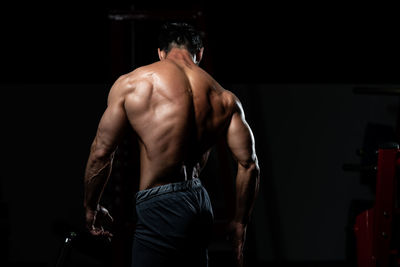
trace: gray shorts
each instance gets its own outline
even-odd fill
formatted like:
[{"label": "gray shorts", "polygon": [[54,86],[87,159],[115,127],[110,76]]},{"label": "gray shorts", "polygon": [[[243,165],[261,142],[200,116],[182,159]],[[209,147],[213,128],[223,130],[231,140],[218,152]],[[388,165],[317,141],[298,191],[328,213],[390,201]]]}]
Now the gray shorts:
[{"label": "gray shorts", "polygon": [[211,203],[207,191],[202,185],[199,179],[196,178],[191,180],[159,186],[150,189],[139,191],[136,195],[136,209],[137,221],[133,244],[132,263],[133,267],[152,266],[208,266],[208,260],[207,247],[211,236],[213,220],[213,213]]}]

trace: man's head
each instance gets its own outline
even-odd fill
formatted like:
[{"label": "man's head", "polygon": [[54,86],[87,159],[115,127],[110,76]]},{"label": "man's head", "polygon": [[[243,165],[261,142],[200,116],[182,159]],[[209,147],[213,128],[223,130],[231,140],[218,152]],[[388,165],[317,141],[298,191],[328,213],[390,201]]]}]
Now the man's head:
[{"label": "man's head", "polygon": [[203,46],[202,39],[198,31],[192,26],[186,23],[180,22],[176,22],[174,23],[166,23],[162,25],[158,40],[159,42],[159,55],[161,60],[164,57],[169,53],[172,48],[176,48],[185,49],[192,55],[194,62],[198,64],[202,57],[203,50]]}]

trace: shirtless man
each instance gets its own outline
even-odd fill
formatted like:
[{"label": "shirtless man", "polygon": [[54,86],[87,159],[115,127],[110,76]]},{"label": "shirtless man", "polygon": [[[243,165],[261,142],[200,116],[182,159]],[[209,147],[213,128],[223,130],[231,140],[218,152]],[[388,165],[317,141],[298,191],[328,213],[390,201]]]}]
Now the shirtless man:
[{"label": "shirtless man", "polygon": [[259,183],[259,171],[253,135],[249,126],[246,122],[242,107],[238,99],[230,92],[224,89],[208,74],[198,66],[203,54],[203,48],[200,36],[193,27],[185,23],[168,23],[163,26],[160,34],[158,54],[160,61],[137,69],[118,78],[109,92],[108,105],[99,123],[97,133],[92,144],[84,176],[86,220],[88,229],[93,235],[111,238],[112,234],[101,225],[112,218],[106,209],[98,204],[111,171],[113,155],[126,128],[130,125],[137,135],[140,149],[140,172],[139,191],[136,195],[136,205],[137,221],[133,246],[132,266],[207,266],[207,244],[213,220],[212,208],[208,195],[199,178],[200,172],[207,160],[210,150],[221,138],[225,138],[232,154],[238,165],[236,181],[236,204],[235,215],[228,227],[238,266],[243,265],[243,250],[246,234],[246,229],[258,191]]}]

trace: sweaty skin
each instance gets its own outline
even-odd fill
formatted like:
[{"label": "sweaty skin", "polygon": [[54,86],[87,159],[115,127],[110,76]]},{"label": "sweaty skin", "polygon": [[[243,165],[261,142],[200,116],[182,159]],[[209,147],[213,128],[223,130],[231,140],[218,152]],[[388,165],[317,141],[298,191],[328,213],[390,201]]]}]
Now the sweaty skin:
[{"label": "sweaty skin", "polygon": [[[112,219],[107,211],[99,205],[100,198],[108,179],[111,170],[113,154],[122,138],[125,129],[130,125],[137,135],[140,149],[140,176],[139,191],[160,185],[198,177],[202,168],[206,162],[210,150],[220,138],[225,138],[234,158],[238,164],[236,187],[236,215],[230,225],[232,232],[243,231],[234,235],[238,238],[237,251],[240,256],[244,240],[246,226],[258,191],[259,171],[252,132],[245,120],[243,110],[239,101],[232,93],[222,88],[213,78],[197,65],[196,59],[186,49],[176,47],[167,53],[159,51],[160,61],[137,69],[120,77],[111,88],[108,99],[108,105],[100,121],[95,139],[92,144],[85,174],[85,203],[88,227],[94,235],[111,236],[96,219]],[[197,59],[202,59],[200,54]]]}]

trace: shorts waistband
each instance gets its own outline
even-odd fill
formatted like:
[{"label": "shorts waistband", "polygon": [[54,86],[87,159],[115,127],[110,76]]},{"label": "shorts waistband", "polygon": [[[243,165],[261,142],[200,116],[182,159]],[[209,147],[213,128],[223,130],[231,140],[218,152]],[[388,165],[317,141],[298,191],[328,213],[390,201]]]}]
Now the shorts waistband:
[{"label": "shorts waistband", "polygon": [[161,195],[167,193],[179,191],[185,191],[185,190],[197,188],[202,186],[201,182],[199,178],[193,178],[193,179],[185,181],[172,183],[159,186],[139,191],[136,194],[136,204],[156,196]]}]

